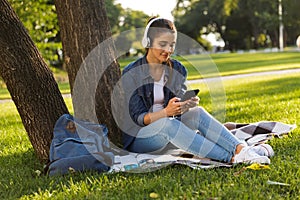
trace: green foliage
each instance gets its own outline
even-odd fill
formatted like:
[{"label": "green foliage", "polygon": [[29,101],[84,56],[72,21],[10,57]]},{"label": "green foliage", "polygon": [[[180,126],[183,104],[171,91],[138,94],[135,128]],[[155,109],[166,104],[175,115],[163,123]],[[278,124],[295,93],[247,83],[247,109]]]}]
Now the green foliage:
[{"label": "green foliage", "polygon": [[[278,47],[278,28],[279,24],[278,7],[278,0],[254,0],[250,1],[232,0],[210,0],[192,1],[188,4],[182,0],[178,0],[177,6],[173,12],[175,16],[175,21],[179,31],[195,39],[199,38],[199,32],[204,29],[211,32],[217,31],[221,33],[223,38],[228,42],[229,46],[225,47],[231,50],[244,49],[251,49],[255,48],[266,47],[266,42],[272,41],[271,45],[274,47]],[[285,27],[285,33],[288,37],[285,37],[285,45],[295,45],[295,41],[300,32],[299,20],[300,14],[298,11],[300,5],[300,1],[294,0],[282,0],[283,12],[283,23]],[[268,35],[269,40],[261,41],[261,34]],[[214,27],[214,30],[212,31],[209,27]]]},{"label": "green foliage", "polygon": [[[59,29],[55,6],[53,0],[38,0],[34,1],[30,0],[8,0],[11,5],[25,27],[27,29],[30,36],[38,48],[48,65],[55,67],[62,68],[63,63],[62,56],[62,46],[59,34]],[[121,4],[117,4],[114,0],[105,0],[105,5],[109,22],[110,24],[112,34],[117,34],[123,31],[144,27],[149,16],[142,12],[128,9],[122,9]],[[126,50],[128,50],[132,45],[132,43],[128,43]],[[131,38],[135,38],[138,36],[132,35]]]},{"label": "green foliage", "polygon": [[[239,0],[224,0],[224,15],[226,16],[230,16],[230,15],[233,9],[234,10],[238,8],[238,4]],[[216,1],[214,1],[217,3],[220,3]]]},{"label": "green foliage", "polygon": [[267,39],[267,35],[265,34],[261,34],[263,33],[259,34],[257,38],[257,42],[259,46],[265,46]]},{"label": "green foliage", "polygon": [[62,56],[62,43],[60,42],[50,42],[46,43],[40,42],[41,43],[36,43],[37,48],[39,49],[43,57],[50,65],[55,67],[62,68],[63,59]]},{"label": "green foliage", "polygon": [[[176,9],[173,11],[176,25],[179,31],[197,40],[208,49],[211,48],[209,43],[201,38],[198,33],[207,33],[211,31],[218,31],[230,45],[225,47],[232,50],[257,48],[277,45],[278,30],[278,1],[268,0],[238,1],[240,0],[203,0],[199,1],[195,0],[188,1],[184,0],[178,0]],[[45,59],[49,65],[54,66],[62,67],[62,63],[61,44],[59,36],[59,29],[53,0],[39,0],[35,1],[27,0],[9,0],[12,6],[23,23]],[[144,27],[149,16],[142,12],[128,9],[124,9],[114,0],[106,0],[105,4],[113,35],[123,31]],[[294,45],[297,37],[300,34],[299,15],[298,9],[300,2],[296,0],[282,0],[284,10],[283,15],[283,20],[287,36],[286,41],[286,45]],[[136,44],[128,43],[128,45],[123,45],[127,50],[134,45],[139,48]],[[135,38],[140,36],[131,35],[127,37]],[[130,38],[126,40],[130,41]]]},{"label": "green foliage", "polygon": [[[124,51],[125,53],[126,51],[125,56],[129,56],[130,54],[130,48],[133,48],[137,50],[136,55],[141,52],[142,47],[140,43],[141,42],[136,43],[136,38],[142,38],[142,34],[144,34],[140,31],[131,31],[132,30],[139,28],[144,28],[149,18],[150,17],[141,11],[137,11],[129,9],[124,9],[121,14],[118,33],[121,33],[121,35],[116,34],[116,36],[118,35],[117,39],[115,42],[116,46],[117,46],[119,51]],[[126,33],[124,33],[126,31],[130,31],[132,32],[124,34]]]},{"label": "green foliage", "polygon": [[9,0],[13,8],[29,32],[32,39],[36,42],[47,42],[57,36],[59,30],[58,23],[55,11],[56,10],[53,2],[49,0],[38,0],[34,1],[28,0]]},{"label": "green foliage", "polygon": [[62,50],[62,47],[59,36],[59,30],[58,21],[54,4],[53,0],[37,0],[33,1],[29,0],[9,0],[11,5],[25,27],[28,31],[29,35],[37,46],[43,57],[49,66],[50,65],[60,67],[62,67],[62,55],[58,53]]},{"label": "green foliage", "polygon": [[299,14],[299,10],[300,2],[297,0],[282,0],[283,4],[283,21],[285,30],[289,33],[288,38],[289,39],[291,44],[295,44],[296,39],[300,34],[300,28],[299,30],[300,25]]},{"label": "green foliage", "polygon": [[122,13],[122,18],[120,24],[121,22],[120,32],[130,30],[136,28],[144,28],[146,25],[147,21],[149,18],[149,16],[141,11],[137,11],[129,9],[125,9]]},{"label": "green foliage", "polygon": [[115,34],[119,32],[119,30],[120,16],[123,10],[123,9],[120,4],[115,4],[115,0],[105,0],[105,5],[107,14],[110,24],[112,34]]}]

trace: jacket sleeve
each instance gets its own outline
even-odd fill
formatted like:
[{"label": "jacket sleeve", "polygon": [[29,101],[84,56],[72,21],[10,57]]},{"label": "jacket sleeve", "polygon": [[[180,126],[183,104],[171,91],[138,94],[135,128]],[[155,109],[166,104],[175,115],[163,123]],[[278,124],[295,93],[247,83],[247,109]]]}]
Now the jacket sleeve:
[{"label": "jacket sleeve", "polygon": [[139,89],[137,89],[130,98],[129,103],[129,110],[131,117],[135,122],[137,124],[140,126],[145,126],[144,121],[144,116],[149,112],[145,104],[144,104],[142,96],[139,93]]},{"label": "jacket sleeve", "polygon": [[[125,97],[125,101],[123,106],[126,111],[127,115],[126,117],[125,115],[126,121],[130,120],[133,121],[135,125],[144,126],[144,117],[148,112],[148,110],[146,106],[143,101],[143,99],[140,93],[139,92],[138,84],[137,84],[133,74],[131,74],[129,70],[127,73],[123,74],[122,79],[122,83],[124,91]],[[127,124],[132,126],[132,122]]]}]

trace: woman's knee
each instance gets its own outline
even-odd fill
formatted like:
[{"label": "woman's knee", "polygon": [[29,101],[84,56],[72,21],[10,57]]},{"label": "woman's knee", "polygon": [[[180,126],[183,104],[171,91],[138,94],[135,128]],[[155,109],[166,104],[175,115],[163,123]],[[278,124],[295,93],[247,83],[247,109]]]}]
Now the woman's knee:
[{"label": "woman's knee", "polygon": [[201,114],[202,113],[206,113],[207,111],[201,106],[197,106],[199,107],[196,107],[197,112]]},{"label": "woman's knee", "polygon": [[199,106],[189,109],[189,111],[183,115],[183,117],[196,119],[196,118],[200,117],[205,113],[206,113],[205,109],[203,107]]},{"label": "woman's knee", "polygon": [[157,123],[159,123],[160,127],[168,128],[171,127],[177,126],[180,122],[174,118],[164,117],[166,118],[162,118],[158,120],[157,119]]}]

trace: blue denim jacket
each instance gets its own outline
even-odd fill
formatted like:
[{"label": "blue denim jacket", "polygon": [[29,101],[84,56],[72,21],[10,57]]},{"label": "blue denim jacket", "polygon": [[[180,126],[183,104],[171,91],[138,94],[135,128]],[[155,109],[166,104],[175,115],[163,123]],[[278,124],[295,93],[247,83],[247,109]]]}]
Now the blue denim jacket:
[{"label": "blue denim jacket", "polygon": [[[126,121],[129,117],[134,123],[124,122],[126,128],[123,128],[123,144],[125,149],[133,142],[136,134],[138,133],[139,129],[145,126],[144,121],[144,117],[148,112],[152,112],[152,109],[154,98],[153,92],[154,88],[154,81],[149,72],[149,67],[147,63],[146,57],[144,56],[126,66],[123,71],[122,76],[122,82],[124,91],[127,101],[127,107],[130,117],[129,116],[122,118]],[[186,82],[187,73],[186,68],[179,62],[175,60],[171,60],[172,64],[172,68],[166,65],[165,64],[164,91],[164,107],[166,107],[170,99],[176,96],[181,98],[186,90],[185,80]]]}]

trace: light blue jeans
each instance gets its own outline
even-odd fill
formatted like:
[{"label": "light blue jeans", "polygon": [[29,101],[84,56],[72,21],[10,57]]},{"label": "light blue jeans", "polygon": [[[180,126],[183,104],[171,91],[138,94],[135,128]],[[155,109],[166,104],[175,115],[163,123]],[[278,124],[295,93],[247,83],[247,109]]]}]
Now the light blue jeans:
[{"label": "light blue jeans", "polygon": [[234,136],[231,132],[205,110],[201,107],[196,107],[191,109],[181,116],[181,121],[173,118],[162,118],[140,129],[134,141],[129,148],[130,151],[140,153],[150,153],[159,151],[165,149],[170,143],[176,147],[198,156],[205,157],[224,162],[230,162],[234,154],[237,145],[242,143],[239,139]]}]

